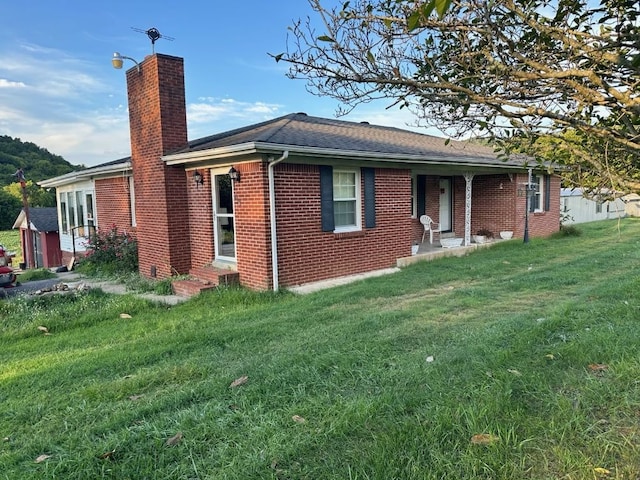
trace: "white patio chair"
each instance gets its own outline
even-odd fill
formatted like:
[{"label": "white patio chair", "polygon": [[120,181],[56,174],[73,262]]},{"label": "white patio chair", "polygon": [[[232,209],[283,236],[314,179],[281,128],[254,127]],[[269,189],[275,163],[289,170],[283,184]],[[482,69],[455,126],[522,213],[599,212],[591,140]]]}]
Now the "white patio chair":
[{"label": "white patio chair", "polygon": [[422,242],[424,242],[425,234],[429,231],[429,236],[430,244],[434,243],[433,242],[433,233],[441,233],[441,224],[433,221],[430,216],[426,215],[422,215],[420,218],[420,223],[424,226],[424,230],[422,238]]}]

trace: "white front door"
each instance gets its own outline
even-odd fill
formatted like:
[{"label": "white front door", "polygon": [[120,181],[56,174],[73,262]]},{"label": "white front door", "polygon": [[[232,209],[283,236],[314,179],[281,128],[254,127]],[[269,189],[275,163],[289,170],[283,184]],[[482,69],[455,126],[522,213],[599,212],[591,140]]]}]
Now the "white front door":
[{"label": "white front door", "polygon": [[448,232],[452,231],[452,178],[441,178],[439,181],[440,194],[439,217],[439,221],[441,225],[441,232]]},{"label": "white front door", "polygon": [[212,176],[214,224],[215,260],[231,261],[235,261],[236,259],[233,199],[233,183],[227,173],[217,174],[212,170]]}]

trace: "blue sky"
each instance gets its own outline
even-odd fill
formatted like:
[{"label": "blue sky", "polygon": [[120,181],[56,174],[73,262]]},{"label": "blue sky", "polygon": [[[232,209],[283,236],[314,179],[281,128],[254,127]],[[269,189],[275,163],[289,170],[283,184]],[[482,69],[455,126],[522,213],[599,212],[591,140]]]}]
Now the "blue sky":
[{"label": "blue sky", "polygon": [[[315,116],[334,117],[338,104],[334,99],[316,97],[306,91],[304,82],[286,79],[286,64],[276,63],[267,53],[281,53],[286,49],[287,28],[296,20],[312,13],[306,0],[248,0],[237,2],[219,0],[180,2],[136,0],[100,2],[69,0],[0,0],[0,133],[35,143],[75,164],[94,165],[130,155],[125,72],[112,69],[110,59],[115,51],[140,61],[151,52],[151,42],[145,34],[134,31],[131,27],[146,29],[154,27],[175,41],[157,40],[155,52],[184,57],[189,140],[288,114],[302,111]],[[344,119],[407,128],[413,119],[407,111],[385,110],[385,102],[359,107]],[[125,69],[134,65],[127,61]]]}]

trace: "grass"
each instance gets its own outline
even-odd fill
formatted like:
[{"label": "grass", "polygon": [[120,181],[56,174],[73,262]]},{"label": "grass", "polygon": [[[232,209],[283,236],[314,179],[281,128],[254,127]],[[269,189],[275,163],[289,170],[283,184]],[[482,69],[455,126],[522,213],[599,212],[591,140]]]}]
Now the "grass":
[{"label": "grass", "polygon": [[37,269],[30,269],[25,271],[19,275],[19,281],[22,283],[29,281],[40,280],[55,278],[57,275],[48,269],[44,268]]},{"label": "grass", "polygon": [[[14,300],[0,304],[0,439],[0,479],[359,479],[637,479],[640,475],[640,359],[638,355],[640,295],[640,221],[626,218],[620,225],[613,221],[584,225],[582,235],[531,241],[527,246],[514,239],[464,257],[417,264],[395,274],[305,296],[254,292],[231,288],[209,292],[176,307],[159,306],[130,296],[111,296],[94,291],[66,296]],[[231,382],[245,376],[247,383],[231,388]],[[182,439],[165,445],[179,432]],[[37,464],[39,455],[50,456]]]},{"label": "grass", "polygon": [[13,259],[13,263],[17,266],[22,260],[22,254],[20,240],[20,234],[19,230],[9,230],[7,231],[0,231],[0,245],[2,245],[9,251],[17,253]]}]

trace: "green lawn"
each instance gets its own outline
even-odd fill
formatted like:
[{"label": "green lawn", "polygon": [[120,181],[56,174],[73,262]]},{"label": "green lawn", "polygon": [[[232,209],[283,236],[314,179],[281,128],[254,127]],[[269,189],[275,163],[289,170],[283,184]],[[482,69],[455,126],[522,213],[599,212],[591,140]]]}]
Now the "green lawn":
[{"label": "green lawn", "polygon": [[0,245],[2,245],[9,251],[17,253],[13,260],[14,265],[16,268],[22,260],[22,256],[20,240],[20,235],[19,230],[10,230],[6,231],[0,231]]},{"label": "green lawn", "polygon": [[581,237],[505,242],[465,257],[416,264],[395,274],[305,296],[251,292],[233,289],[212,292],[175,307],[156,306],[131,296],[111,296],[97,292],[0,303],[0,459],[0,479],[380,479],[639,479],[640,471],[640,220],[587,224]]}]

